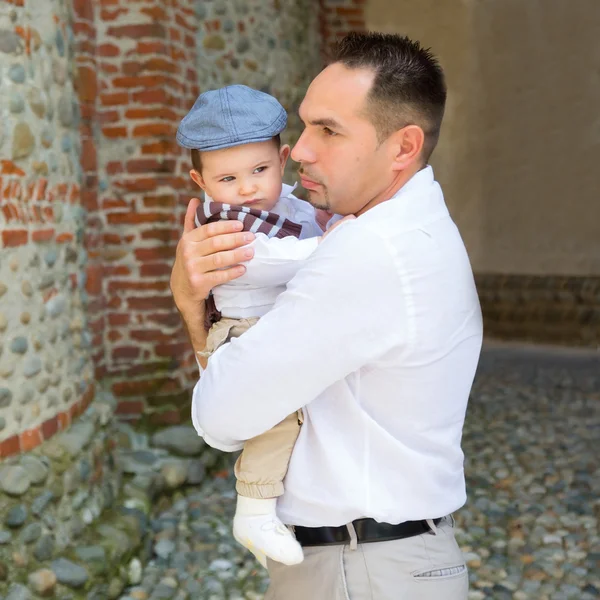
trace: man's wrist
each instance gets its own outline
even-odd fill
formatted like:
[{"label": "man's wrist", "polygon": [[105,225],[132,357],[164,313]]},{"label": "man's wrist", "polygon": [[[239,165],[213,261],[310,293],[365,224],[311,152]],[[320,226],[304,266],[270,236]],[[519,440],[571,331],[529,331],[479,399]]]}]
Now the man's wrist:
[{"label": "man's wrist", "polygon": [[206,366],[206,359],[198,356],[198,352],[202,352],[206,347],[207,333],[204,326],[205,316],[205,303],[203,302],[199,305],[188,304],[183,306],[177,306],[179,312],[196,356],[204,369]]}]

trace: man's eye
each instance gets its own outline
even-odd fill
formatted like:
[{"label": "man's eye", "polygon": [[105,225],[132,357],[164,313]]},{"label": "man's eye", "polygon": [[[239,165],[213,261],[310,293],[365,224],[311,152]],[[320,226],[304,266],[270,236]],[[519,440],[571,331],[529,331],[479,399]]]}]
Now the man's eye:
[{"label": "man's eye", "polygon": [[324,126],[326,127],[323,127],[323,132],[328,136],[335,136],[338,134],[332,130],[328,127]]},{"label": "man's eye", "polygon": [[228,176],[221,179],[221,182],[230,182],[234,180],[235,178],[232,176]]}]

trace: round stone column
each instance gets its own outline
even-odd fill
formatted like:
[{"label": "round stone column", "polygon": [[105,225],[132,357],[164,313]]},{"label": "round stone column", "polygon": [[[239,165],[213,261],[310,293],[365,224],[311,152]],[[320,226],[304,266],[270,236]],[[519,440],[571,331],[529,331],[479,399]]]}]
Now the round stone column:
[{"label": "round stone column", "polygon": [[0,459],[31,450],[56,433],[69,427],[72,419],[85,409],[94,393],[89,334],[86,316],[85,272],[86,256],[82,243],[85,226],[85,214],[81,206],[79,112],[74,82],[73,36],[67,3],[51,2],[25,4],[16,2],[0,6],[0,384]]}]

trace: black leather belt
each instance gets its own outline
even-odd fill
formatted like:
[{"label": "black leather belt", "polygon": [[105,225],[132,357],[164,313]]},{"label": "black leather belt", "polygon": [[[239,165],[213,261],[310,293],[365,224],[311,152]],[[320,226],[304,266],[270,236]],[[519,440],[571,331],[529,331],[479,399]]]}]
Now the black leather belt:
[{"label": "black leather belt", "polygon": [[[409,521],[394,525],[386,523],[380,523],[370,518],[364,518],[353,521],[353,525],[357,535],[357,543],[379,542],[407,538],[429,532],[431,529],[426,520],[416,521]],[[297,541],[303,546],[337,545],[350,543],[351,539],[347,526],[329,527],[309,527],[295,526],[294,531]],[[433,523],[437,526],[442,519],[433,519]]]}]

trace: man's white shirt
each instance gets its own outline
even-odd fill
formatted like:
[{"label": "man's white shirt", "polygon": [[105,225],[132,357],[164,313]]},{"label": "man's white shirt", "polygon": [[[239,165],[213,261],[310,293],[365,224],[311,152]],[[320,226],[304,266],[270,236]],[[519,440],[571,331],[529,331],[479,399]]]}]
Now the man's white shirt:
[{"label": "man's white shirt", "polygon": [[192,414],[194,426],[210,445],[228,452],[242,448],[244,441],[261,434],[301,407],[305,417],[284,484],[286,493],[278,501],[278,515],[287,524],[309,526],[337,526],[365,516],[389,523],[441,517],[458,509],[466,500],[461,437],[468,398],[482,343],[482,317],[471,268],[461,236],[450,217],[431,167],[421,170],[390,199],[338,227],[311,254],[266,315],[252,329],[215,351],[193,392]]}]

